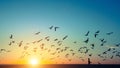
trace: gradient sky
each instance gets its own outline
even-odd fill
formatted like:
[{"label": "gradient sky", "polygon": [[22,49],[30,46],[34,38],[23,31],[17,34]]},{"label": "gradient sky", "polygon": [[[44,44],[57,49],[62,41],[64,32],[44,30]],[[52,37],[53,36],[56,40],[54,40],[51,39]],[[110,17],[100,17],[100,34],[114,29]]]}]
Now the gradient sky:
[{"label": "gradient sky", "polygon": [[[77,46],[73,46],[72,42],[76,41],[79,42],[79,45],[86,45],[83,41],[86,39],[85,34],[89,29],[90,33],[90,37],[91,43],[96,43],[97,47],[96,50],[90,52],[95,54],[97,54],[106,49],[105,48],[101,48],[97,45],[99,45],[99,40],[98,42],[95,38],[94,40],[93,34],[98,30],[100,30],[100,33],[99,38],[104,38],[109,42],[105,45],[108,46],[115,46],[115,44],[120,43],[120,18],[120,1],[118,0],[0,0],[0,49],[3,48],[10,50],[14,50],[10,53],[0,53],[0,62],[1,64],[10,63],[12,63],[8,61],[13,60],[17,60],[18,58],[19,57],[15,55],[19,53],[16,52],[19,48],[20,54],[22,51],[23,50],[16,46],[18,45],[9,46],[10,39],[9,38],[10,34],[13,34],[15,42],[18,43],[22,40],[26,42],[30,42],[34,40],[36,40],[42,37],[49,36],[53,37],[52,38],[52,39],[56,37],[60,39],[64,37],[66,35],[68,35],[68,39],[66,41],[65,39],[64,45],[72,47],[74,49],[79,48],[78,43]],[[116,63],[116,64],[120,63],[120,58],[116,57],[113,59],[115,61],[113,62],[108,62],[112,60],[108,60],[102,63]],[[51,30],[49,30],[49,28],[51,25],[60,27],[56,32]],[[37,37],[33,34],[40,31],[41,32],[40,36]],[[104,35],[109,32],[114,32],[114,34],[109,36]],[[78,63],[77,59],[74,57],[73,56],[74,61],[71,63]],[[96,58],[92,60],[94,61],[92,62],[97,63]],[[52,44],[52,41],[51,43],[47,43],[46,41],[47,45]],[[102,60],[98,58],[99,62],[100,61]],[[6,59],[8,62],[4,62]],[[80,62],[83,63],[87,63],[85,62]],[[76,55],[79,56],[80,54]],[[119,49],[118,47],[117,51]]]}]

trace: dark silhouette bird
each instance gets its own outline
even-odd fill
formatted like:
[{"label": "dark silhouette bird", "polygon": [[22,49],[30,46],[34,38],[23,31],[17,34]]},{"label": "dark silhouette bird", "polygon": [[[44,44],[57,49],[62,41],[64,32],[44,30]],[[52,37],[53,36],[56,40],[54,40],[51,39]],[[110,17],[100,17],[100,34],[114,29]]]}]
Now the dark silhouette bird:
[{"label": "dark silhouette bird", "polygon": [[68,36],[67,34],[64,38],[63,36],[63,40],[65,40]]},{"label": "dark silhouette bird", "polygon": [[88,38],[83,42],[88,43],[89,42],[89,38]]},{"label": "dark silhouette bird", "polygon": [[92,63],[89,57],[88,59],[88,64],[91,64]]},{"label": "dark silhouette bird", "polygon": [[54,39],[54,41],[57,41],[59,39]]},{"label": "dark silhouette bird", "polygon": [[13,39],[13,35],[11,33],[10,39]]},{"label": "dark silhouette bird", "polygon": [[89,54],[90,58],[92,55],[93,54]]},{"label": "dark silhouette bird", "polygon": [[100,33],[99,29],[98,31],[94,32],[96,33]]},{"label": "dark silhouette bird", "polygon": [[100,31],[99,30],[95,32],[94,36],[95,38],[99,35],[98,34]]},{"label": "dark silhouette bird", "polygon": [[110,32],[105,34],[110,35],[114,33],[112,32]]},{"label": "dark silhouette bird", "polygon": [[119,47],[120,45],[120,43],[116,44],[116,47]]},{"label": "dark silhouette bird", "polygon": [[58,28],[61,28],[59,27],[54,27],[55,32]]},{"label": "dark silhouette bird", "polygon": [[41,39],[37,41],[38,43],[44,39]]},{"label": "dark silhouette bird", "polygon": [[12,45],[12,43],[11,41],[8,45],[10,45],[8,46]]},{"label": "dark silhouette bird", "polygon": [[12,43],[15,43],[15,41],[12,41]]},{"label": "dark silhouette bird", "polygon": [[48,28],[50,29],[50,30],[54,27],[52,26]]},{"label": "dark silhouette bird", "polygon": [[87,36],[88,36],[88,35],[90,31],[89,31],[84,35]]},{"label": "dark silhouette bird", "polygon": [[92,47],[90,48],[94,49],[94,44],[91,44]]},{"label": "dark silhouette bird", "polygon": [[103,40],[105,39],[100,39],[101,42],[105,41]]},{"label": "dark silhouette bird", "polygon": [[21,47],[23,41],[22,40],[19,44],[19,47]]},{"label": "dark silhouette bird", "polygon": [[37,32],[37,33],[34,34],[36,35],[41,34],[39,33],[41,32]]},{"label": "dark silhouette bird", "polygon": [[0,49],[0,51],[6,51],[6,49]]},{"label": "dark silhouette bird", "polygon": [[99,34],[94,34],[95,39],[98,35]]},{"label": "dark silhouette bird", "polygon": [[113,59],[113,55],[109,58],[112,59]]},{"label": "dark silhouette bird", "polygon": [[28,46],[24,46],[24,50],[27,50],[28,48]]}]

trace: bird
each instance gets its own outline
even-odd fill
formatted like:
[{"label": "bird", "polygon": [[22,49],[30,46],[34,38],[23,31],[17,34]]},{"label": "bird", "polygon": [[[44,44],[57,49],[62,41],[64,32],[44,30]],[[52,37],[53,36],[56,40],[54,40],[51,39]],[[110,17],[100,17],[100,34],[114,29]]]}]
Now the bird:
[{"label": "bird", "polygon": [[99,30],[94,33],[99,33],[100,31]]},{"label": "bird", "polygon": [[99,30],[95,32],[94,36],[95,38],[99,35],[98,34],[100,31]]},{"label": "bird", "polygon": [[65,40],[68,36],[67,34],[64,38],[63,36],[63,40]]},{"label": "bird", "polygon": [[13,35],[11,33],[10,39],[13,39]]},{"label": "bird", "polygon": [[61,28],[59,27],[54,27],[55,32],[58,28]]},{"label": "bird", "polygon": [[88,37],[87,39],[83,42],[88,43],[89,39]]},{"label": "bird", "polygon": [[110,32],[105,34],[110,35],[114,33],[112,32]]},{"label": "bird", "polygon": [[89,31],[84,35],[87,36],[88,36],[88,35],[90,31]]},{"label": "bird", "polygon": [[6,49],[0,49],[0,51],[6,51]]},{"label": "bird", "polygon": [[105,41],[103,40],[105,39],[100,39],[101,42]]},{"label": "bird", "polygon": [[19,44],[19,47],[21,47],[23,41],[22,40]]},{"label": "bird", "polygon": [[53,27],[54,26],[50,26],[49,29],[51,30]]},{"label": "bird", "polygon": [[28,46],[24,46],[24,50],[27,50],[28,48]]},{"label": "bird", "polygon": [[120,43],[119,43],[114,46],[119,47],[120,45]]},{"label": "bird", "polygon": [[88,64],[91,64],[92,63],[89,57],[88,59]]},{"label": "bird", "polygon": [[34,34],[37,35],[41,32],[37,32],[37,33]]},{"label": "bird", "polygon": [[98,35],[99,34],[94,34],[95,39]]},{"label": "bird", "polygon": [[113,59],[113,55],[109,58],[112,59]]},{"label": "bird", "polygon": [[10,46],[12,43],[11,41],[8,45]]},{"label": "bird", "polygon": [[55,41],[59,40],[57,39],[57,38],[53,40]]},{"label": "bird", "polygon": [[94,49],[94,44],[91,44],[92,47],[90,48]]}]

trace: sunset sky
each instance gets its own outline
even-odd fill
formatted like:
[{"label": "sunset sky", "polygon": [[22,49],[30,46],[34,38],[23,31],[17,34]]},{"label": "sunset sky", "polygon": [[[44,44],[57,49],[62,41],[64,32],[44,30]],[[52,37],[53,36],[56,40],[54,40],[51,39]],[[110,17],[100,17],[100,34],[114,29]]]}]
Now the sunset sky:
[{"label": "sunset sky", "polygon": [[[93,64],[97,64],[99,62],[105,64],[120,64],[120,57],[116,56],[120,51],[120,46],[116,47],[115,45],[120,43],[120,1],[118,0],[0,0],[0,50],[5,48],[5,51],[0,51],[0,64],[28,64],[31,59],[34,58],[38,59],[39,64],[53,64],[57,63],[60,64],[64,63],[71,64],[87,64],[87,59],[90,57]],[[111,53],[115,50],[109,51],[106,55],[102,55],[107,58],[99,58],[101,57],[97,56],[110,48],[115,48],[117,52],[118,53]],[[90,51],[86,54],[78,52],[79,48],[84,46],[88,49],[90,49]],[[56,48],[64,49],[64,47],[70,47],[66,51],[59,53],[57,53]],[[99,39],[102,39],[103,38],[108,42],[103,45],[105,46],[101,46],[100,47],[101,43]],[[58,42],[53,40],[57,38],[59,40],[57,41],[62,41],[62,45],[60,46],[56,43]],[[59,27],[56,32],[54,29],[49,29],[50,26]],[[97,38],[94,37],[95,32],[99,30],[100,32]],[[42,39],[42,41],[38,43],[33,44],[34,41],[38,41],[39,40]],[[40,49],[40,45],[41,45],[44,44],[45,49]],[[91,44],[95,44],[95,48],[91,50]],[[89,42],[86,44],[84,41],[88,38],[89,38]],[[89,31],[90,31],[89,35],[85,37],[85,34]],[[114,34],[108,35],[105,34],[110,32],[114,32],[112,33]],[[16,42],[10,45],[9,44],[12,40]],[[49,36],[49,41],[48,41],[44,38],[46,37]],[[14,35],[12,39],[10,39],[10,34]],[[21,46],[20,48],[19,44],[22,40],[23,42]],[[65,40],[61,40],[67,35],[68,36]],[[34,34],[38,32],[40,32],[40,34],[36,35]],[[72,57],[71,53],[75,53],[74,57],[73,55]],[[66,54],[70,55],[66,58],[65,56]],[[113,59],[109,59],[113,54]],[[55,45],[55,47],[51,47],[51,45]],[[52,53],[56,53],[55,55],[51,55]],[[28,46],[28,49],[23,49]],[[71,49],[75,51],[71,52],[70,51]],[[92,54],[91,58],[89,54]],[[83,52],[85,51],[83,48]],[[107,59],[104,61],[102,60]]]}]

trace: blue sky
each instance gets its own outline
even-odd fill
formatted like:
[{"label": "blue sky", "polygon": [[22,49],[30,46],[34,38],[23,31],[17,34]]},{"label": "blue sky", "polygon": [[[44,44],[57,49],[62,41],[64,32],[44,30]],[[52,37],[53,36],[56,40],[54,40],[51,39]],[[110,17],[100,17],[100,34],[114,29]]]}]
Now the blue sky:
[{"label": "blue sky", "polygon": [[[7,43],[10,34],[13,34],[20,39],[25,39],[29,37],[34,33],[39,31],[49,35],[49,34],[53,34],[53,36],[57,36],[59,37],[62,36],[66,35],[70,35],[71,39],[74,40],[83,40],[84,36],[84,35],[88,30],[92,32],[90,33],[94,34],[95,31],[100,30],[101,32],[101,36],[106,38],[110,41],[111,45],[115,44],[120,42],[119,36],[120,34],[119,28],[120,30],[120,1],[118,0],[0,0],[0,41],[0,47],[7,47]],[[55,34],[55,35],[53,33],[53,31],[49,31],[49,29],[48,29],[51,25],[58,26],[61,28]],[[114,34],[109,38],[104,35],[104,34],[108,32],[114,32]],[[91,40],[94,41],[96,40]],[[2,46],[5,45],[6,45],[6,46]]]}]

